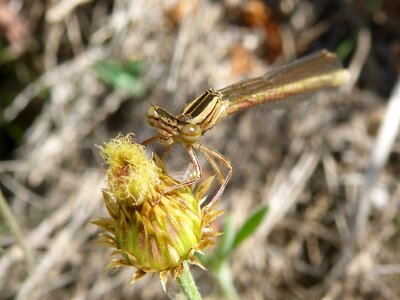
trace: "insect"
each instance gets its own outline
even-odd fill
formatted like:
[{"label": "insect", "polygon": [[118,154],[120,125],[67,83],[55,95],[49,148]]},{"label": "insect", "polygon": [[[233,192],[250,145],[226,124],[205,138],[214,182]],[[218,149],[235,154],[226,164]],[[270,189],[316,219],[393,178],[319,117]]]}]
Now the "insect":
[{"label": "insect", "polygon": [[[180,114],[176,116],[169,113],[160,107],[151,105],[147,112],[147,121],[158,133],[141,144],[146,145],[155,140],[166,147],[165,154],[174,143],[181,143],[187,152],[194,166],[194,176],[190,179],[175,185],[171,190],[195,183],[201,178],[201,168],[195,150],[202,152],[209,162],[214,171],[221,186],[208,205],[210,205],[221,196],[232,174],[233,167],[231,162],[217,151],[201,143],[199,138],[228,116],[258,104],[272,105],[277,104],[289,104],[309,99],[317,92],[323,89],[337,87],[347,82],[349,78],[349,73],[342,65],[336,55],[326,50],[322,50],[271,71],[262,76],[238,82],[219,90],[209,89],[186,105]],[[224,178],[216,161],[217,160],[229,170]]]}]

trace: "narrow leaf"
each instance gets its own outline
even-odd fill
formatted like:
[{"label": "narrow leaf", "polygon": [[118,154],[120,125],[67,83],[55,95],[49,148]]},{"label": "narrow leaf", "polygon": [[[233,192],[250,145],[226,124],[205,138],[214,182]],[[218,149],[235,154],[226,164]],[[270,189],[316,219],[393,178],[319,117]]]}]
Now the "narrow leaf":
[{"label": "narrow leaf", "polygon": [[261,224],[268,210],[268,206],[262,206],[249,217],[238,231],[235,237],[231,247],[230,252],[231,252],[236,248],[246,239],[253,234],[256,230]]}]

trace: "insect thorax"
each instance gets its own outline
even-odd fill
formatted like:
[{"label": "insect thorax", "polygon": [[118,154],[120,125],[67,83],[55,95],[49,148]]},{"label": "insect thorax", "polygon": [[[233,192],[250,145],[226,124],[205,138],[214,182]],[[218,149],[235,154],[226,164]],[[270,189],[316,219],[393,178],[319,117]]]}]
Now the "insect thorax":
[{"label": "insect thorax", "polygon": [[201,95],[186,105],[178,119],[189,123],[198,125],[204,132],[208,130],[214,126],[220,119],[226,115],[227,104],[222,99],[222,95],[220,92],[213,89],[208,89]]}]

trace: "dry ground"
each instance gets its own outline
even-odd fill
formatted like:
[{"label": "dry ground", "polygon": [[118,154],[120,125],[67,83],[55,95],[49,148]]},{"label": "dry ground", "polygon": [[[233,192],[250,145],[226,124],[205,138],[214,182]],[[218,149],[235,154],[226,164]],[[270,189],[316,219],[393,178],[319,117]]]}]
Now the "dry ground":
[{"label": "dry ground", "polygon": [[[84,0],[28,1],[1,1],[2,20],[3,46],[11,55],[2,59],[2,94],[6,95],[2,104],[2,159],[0,166],[0,186],[22,233],[20,242],[5,223],[1,223],[0,299],[167,299],[157,278],[148,275],[134,286],[128,284],[134,270],[127,268],[115,273],[104,271],[110,250],[93,246],[98,230],[89,221],[105,214],[100,191],[104,183],[104,170],[94,145],[101,144],[119,133],[133,132],[140,141],[154,134],[146,125],[145,114],[150,102],[177,113],[186,102],[209,87],[219,88],[243,78],[262,74],[272,66],[322,48],[338,51],[352,75],[352,81],[341,90],[320,94],[314,100],[283,111],[257,107],[232,117],[206,135],[203,141],[228,157],[234,163],[234,173],[220,204],[231,215],[239,226],[259,205],[269,203],[270,211],[261,228],[235,253],[232,263],[236,288],[243,299],[400,299],[399,217],[400,191],[399,97],[398,92],[389,100],[400,62],[400,8],[396,1],[310,1],[296,0],[274,1],[228,1]],[[136,96],[107,86],[98,79],[91,66],[100,59],[142,60],[145,70],[139,80],[148,92]],[[218,289],[210,275],[199,269],[193,268],[203,295],[210,299],[218,299]],[[15,126],[22,130],[21,139],[12,139]],[[169,297],[175,297],[177,288],[171,285]]]}]

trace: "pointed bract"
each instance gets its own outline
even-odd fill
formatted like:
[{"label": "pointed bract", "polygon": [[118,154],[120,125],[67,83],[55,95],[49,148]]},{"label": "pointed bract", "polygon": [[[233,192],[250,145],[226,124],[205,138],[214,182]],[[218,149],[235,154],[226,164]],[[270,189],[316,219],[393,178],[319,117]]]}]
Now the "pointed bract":
[{"label": "pointed bract", "polygon": [[141,279],[142,277],[146,275],[146,272],[143,271],[139,269],[140,270],[135,271],[137,272],[132,276],[130,284],[134,284],[137,280]]},{"label": "pointed bract", "polygon": [[165,271],[161,271],[159,277],[160,277],[160,281],[162,285],[162,287],[164,291],[165,292],[166,292],[166,288],[168,279],[168,270],[163,270]]}]

